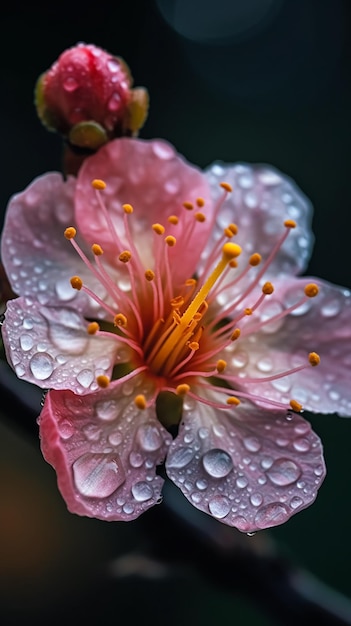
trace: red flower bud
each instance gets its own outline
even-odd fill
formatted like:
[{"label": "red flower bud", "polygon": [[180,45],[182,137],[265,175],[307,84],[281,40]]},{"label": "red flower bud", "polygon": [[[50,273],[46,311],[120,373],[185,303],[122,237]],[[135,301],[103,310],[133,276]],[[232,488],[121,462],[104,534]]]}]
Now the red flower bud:
[{"label": "red flower bud", "polygon": [[80,43],[63,52],[55,63],[44,73],[38,79],[35,91],[35,102],[38,114],[44,125],[50,130],[57,131],[67,139],[70,145],[94,151],[109,140],[117,137],[135,135],[146,119],[148,107],[148,94],[145,88],[132,88],[133,80],[128,67],[124,61],[91,44]]}]

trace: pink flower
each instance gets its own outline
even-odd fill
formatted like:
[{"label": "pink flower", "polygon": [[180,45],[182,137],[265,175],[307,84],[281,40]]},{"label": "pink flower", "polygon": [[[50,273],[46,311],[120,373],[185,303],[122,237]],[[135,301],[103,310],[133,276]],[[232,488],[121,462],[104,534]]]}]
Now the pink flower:
[{"label": "pink flower", "polygon": [[[319,280],[295,277],[306,267],[312,243],[310,203],[289,179],[268,166],[214,164],[203,173],[183,160],[167,142],[123,138],[111,142],[85,161],[76,180],[53,172],[42,176],[10,201],[2,239],[2,258],[13,289],[20,297],[8,302],[3,334],[7,357],[19,377],[49,390],[39,421],[43,455],[56,468],[59,488],[71,512],[107,520],[131,520],[159,501],[163,481],[156,468],[165,460],[166,473],[195,507],[246,533],[280,524],[313,502],[325,474],[321,442],[300,414],[302,407],[311,411],[349,415],[351,407],[350,376],[351,357],[350,292]],[[180,426],[174,438],[170,435],[171,425]]]}]

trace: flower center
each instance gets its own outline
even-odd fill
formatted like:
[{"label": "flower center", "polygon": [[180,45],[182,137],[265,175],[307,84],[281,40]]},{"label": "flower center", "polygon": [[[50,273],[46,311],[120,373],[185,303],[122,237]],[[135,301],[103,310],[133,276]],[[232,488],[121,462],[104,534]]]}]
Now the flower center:
[{"label": "flower center", "polygon": [[[285,229],[264,262],[258,252],[253,253],[241,271],[236,271],[242,250],[239,244],[228,241],[238,234],[236,224],[228,224],[203,263],[199,277],[187,279],[181,289],[172,284],[170,249],[177,245],[177,239],[172,233],[165,236],[165,226],[157,223],[152,225],[154,269],[146,268],[132,236],[128,221],[133,213],[131,204],[123,204],[124,233],[121,237],[102,198],[102,192],[107,185],[101,180],[93,180],[92,184],[118,256],[117,268],[111,261],[108,266],[102,262],[103,249],[98,243],[92,244],[93,263],[76,242],[76,228],[66,228],[65,235],[90,271],[105,289],[107,296],[103,300],[77,276],[70,278],[73,289],[82,290],[99,305],[103,314],[100,318],[111,320],[107,323],[89,322],[86,331],[91,335],[110,337],[119,347],[125,343],[131,350],[129,373],[121,377],[124,381],[147,370],[156,381],[157,393],[162,390],[172,391],[183,397],[187,393],[211,405],[211,401],[201,398],[193,391],[191,381],[195,381],[197,389],[220,391],[226,401],[219,408],[238,406],[241,397],[281,407],[281,403],[246,392],[247,384],[273,381],[319,363],[319,355],[312,351],[305,362],[287,371],[257,378],[244,375],[245,391],[242,384],[243,380],[231,367],[231,373],[226,374],[227,361],[222,357],[233,353],[233,342],[258,332],[270,323],[275,323],[296,310],[318,294],[318,286],[313,283],[305,284],[301,297],[271,317],[255,319],[256,312],[275,290],[271,282],[262,283],[263,277],[296,223],[289,219],[284,222]],[[193,203],[183,202],[184,212],[179,216],[168,216],[168,223],[176,227],[181,220],[181,241],[183,250],[191,243],[196,225],[204,222],[206,218],[203,212],[193,212]],[[223,193],[216,206],[216,212],[232,190],[228,183],[220,183]],[[106,387],[111,380],[106,376],[98,376],[97,381],[100,387]],[[145,408],[147,401],[143,396],[136,396],[135,401],[139,408]],[[291,399],[289,407],[299,412],[303,407],[297,400]],[[199,208],[204,207],[204,199],[198,198],[196,203]],[[218,303],[223,296],[226,303],[222,308]],[[233,297],[227,298],[229,290]]]}]

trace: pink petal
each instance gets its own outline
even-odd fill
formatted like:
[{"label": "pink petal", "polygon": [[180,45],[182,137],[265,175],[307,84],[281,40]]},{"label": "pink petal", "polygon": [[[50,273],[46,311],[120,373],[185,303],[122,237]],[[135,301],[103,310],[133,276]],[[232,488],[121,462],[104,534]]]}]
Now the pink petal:
[{"label": "pink petal", "polygon": [[314,501],[325,474],[325,469],[320,440],[312,431],[309,423],[296,414],[280,412],[269,412],[248,404],[243,404],[231,411],[219,410],[196,402],[185,414],[177,437],[171,445],[166,462],[167,474],[195,507],[244,532],[250,532],[284,523],[294,514],[310,505]]},{"label": "pink petal", "polygon": [[[251,337],[256,337],[256,343],[244,339],[237,342],[236,350],[246,355],[247,361],[240,381],[241,386],[252,392],[280,401],[288,402],[292,397],[301,403],[306,410],[322,413],[336,412],[342,416],[351,416],[351,291],[314,278],[297,278],[283,281],[274,281],[275,286],[274,299],[267,302],[267,307],[273,306],[272,312],[298,301],[302,294],[304,285],[310,282],[317,282],[321,292],[314,298],[310,298],[304,305],[282,320]],[[311,367],[282,379],[267,383],[245,383],[245,376],[267,376],[306,363],[309,352],[317,352],[322,360],[317,367]],[[235,371],[229,360],[228,372]],[[261,310],[264,314],[268,313],[268,308]],[[255,324],[254,318],[250,323]]]},{"label": "pink petal", "polygon": [[[213,216],[208,185],[205,177],[198,168],[190,165],[176,153],[170,144],[161,140],[149,141],[125,138],[112,141],[102,148],[93,156],[85,160],[79,174],[76,197],[76,217],[79,229],[90,243],[98,242],[102,247],[112,263],[116,260],[116,246],[98,205],[95,193],[91,186],[91,181],[96,178],[102,179],[108,184],[102,195],[120,237],[124,238],[123,212],[120,207],[126,203],[133,205],[134,212],[128,221],[140,254],[146,266],[154,269],[154,259],[151,253],[153,246],[151,224],[160,223],[166,227],[166,235],[171,234],[177,236],[177,245],[170,251],[170,256],[179,262],[171,264],[173,280],[182,282],[194,272],[198,259],[210,232]],[[195,225],[194,235],[189,242],[182,241],[184,229],[194,219],[191,211],[186,211],[182,205],[185,200],[195,203],[197,197],[205,198],[208,205],[205,211],[208,217],[205,223]],[[178,225],[174,227],[166,221],[170,215],[183,216]]]},{"label": "pink petal", "polygon": [[[8,302],[5,320],[2,329],[7,358],[18,376],[43,388],[70,389],[79,394],[85,394],[97,389],[96,377],[101,374],[110,376],[121,348],[116,341],[90,335],[86,331],[87,323],[78,312],[71,308],[45,307],[28,298],[17,298]],[[123,347],[124,355],[127,350]]]},{"label": "pink petal", "polygon": [[222,193],[219,183],[224,180],[232,185],[233,191],[219,211],[209,244],[211,247],[218,236],[229,223],[235,222],[239,229],[236,241],[243,247],[243,253],[240,258],[240,265],[244,264],[253,252],[258,252],[266,259],[285,228],[283,222],[287,219],[294,219],[298,226],[290,232],[288,239],[270,267],[266,278],[287,274],[297,274],[304,270],[310,256],[314,239],[311,229],[312,207],[308,199],[289,177],[269,165],[236,164],[232,165],[219,162],[214,164],[205,172],[210,185],[214,203]]},{"label": "pink petal", "polygon": [[111,388],[80,398],[69,391],[49,391],[39,420],[42,452],[45,458],[56,470],[59,488],[70,512],[109,521],[128,521],[134,519],[159,501],[163,480],[156,472],[156,468],[164,459],[171,438],[157,420],[154,409],[138,410],[131,399],[121,388]]},{"label": "pink petal", "polygon": [[41,294],[42,299],[47,303],[57,299],[56,283],[62,276],[62,269],[72,264],[72,259],[76,254],[69,245],[64,245],[66,241],[63,234],[65,228],[73,222],[73,201],[75,182],[71,177],[66,183],[59,173],[50,173],[34,180],[22,193],[16,195],[10,200],[6,216],[2,238],[2,257],[5,268],[14,291],[24,295]]}]

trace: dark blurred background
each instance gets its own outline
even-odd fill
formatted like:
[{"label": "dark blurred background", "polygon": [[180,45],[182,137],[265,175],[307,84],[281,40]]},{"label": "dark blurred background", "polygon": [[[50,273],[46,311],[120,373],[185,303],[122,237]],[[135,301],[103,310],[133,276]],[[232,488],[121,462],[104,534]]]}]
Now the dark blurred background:
[{"label": "dark blurred background", "polygon": [[[70,1],[21,3],[12,0],[0,12],[1,137],[2,141],[0,227],[9,197],[43,172],[61,168],[61,143],[58,136],[42,128],[33,105],[33,91],[36,80],[64,50],[80,41],[93,43],[127,60],[137,86],[147,86],[151,104],[149,116],[140,137],[165,137],[190,161],[205,167],[215,160],[271,163],[294,179],[315,205],[313,225],[316,242],[308,273],[351,288],[350,239],[350,115],[351,111],[350,58],[350,0],[167,0],[76,2]],[[341,612],[351,594],[350,560],[351,474],[351,422],[334,416],[308,416],[324,443],[328,474],[315,504],[289,521],[286,525],[247,538],[234,531],[223,533],[219,521],[209,527],[208,551],[196,552],[192,528],[202,527],[204,515],[194,512],[189,527],[185,500],[166,490],[164,503],[130,524],[106,523],[70,515],[56,488],[55,474],[40,455],[35,418],[40,410],[40,395],[2,369],[3,386],[11,388],[2,398],[0,433],[0,619],[3,624],[82,622],[95,625],[110,618],[124,624],[193,624],[234,623],[245,626],[290,623],[288,617],[274,615],[275,590],[266,603],[262,597],[263,579],[277,576],[277,571],[263,570],[262,579],[257,575],[259,555],[277,555],[281,567],[303,568],[324,586],[317,594],[321,600],[328,598]],[[225,563],[226,543],[236,551]],[[222,544],[219,559],[211,545]]]}]

